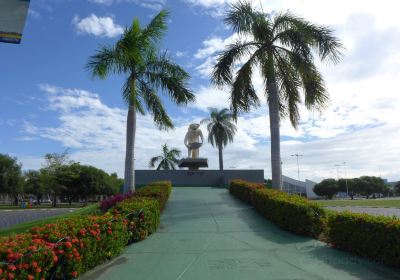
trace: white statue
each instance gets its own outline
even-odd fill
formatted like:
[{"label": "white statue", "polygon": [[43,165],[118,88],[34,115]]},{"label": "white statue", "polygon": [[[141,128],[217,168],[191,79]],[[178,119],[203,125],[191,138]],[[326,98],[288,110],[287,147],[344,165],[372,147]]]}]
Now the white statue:
[{"label": "white statue", "polygon": [[194,159],[199,157],[199,149],[202,145],[204,141],[203,135],[201,130],[199,129],[200,125],[195,123],[189,125],[188,131],[186,134],[184,141],[185,146],[188,148],[188,158],[192,158]]}]

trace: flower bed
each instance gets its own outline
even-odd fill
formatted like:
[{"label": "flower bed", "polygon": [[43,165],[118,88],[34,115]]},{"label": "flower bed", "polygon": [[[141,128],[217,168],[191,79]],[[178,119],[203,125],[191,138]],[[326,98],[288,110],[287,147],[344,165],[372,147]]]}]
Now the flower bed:
[{"label": "flower bed", "polygon": [[394,266],[400,267],[400,220],[394,218],[381,216],[374,216],[366,214],[353,213],[349,212],[341,212],[330,215],[328,222],[326,235],[329,243],[338,249],[342,249],[370,259]]},{"label": "flower bed", "polygon": [[[144,239],[157,229],[160,219],[160,204],[165,205],[165,196],[170,193],[171,186],[164,183],[160,185],[154,184],[145,189],[155,189],[149,196],[134,195],[116,204],[116,206],[104,214],[97,216],[86,216],[64,219],[59,222],[39,227],[32,228],[29,232],[0,239],[0,279],[55,279],[74,279],[86,271],[120,254],[128,243]],[[151,190],[145,190],[146,194]]]},{"label": "flower bed", "polygon": [[257,189],[265,189],[265,187],[263,184],[247,182],[243,180],[237,179],[230,181],[229,189],[230,193],[236,197],[249,204],[251,204],[251,200],[252,192]]}]

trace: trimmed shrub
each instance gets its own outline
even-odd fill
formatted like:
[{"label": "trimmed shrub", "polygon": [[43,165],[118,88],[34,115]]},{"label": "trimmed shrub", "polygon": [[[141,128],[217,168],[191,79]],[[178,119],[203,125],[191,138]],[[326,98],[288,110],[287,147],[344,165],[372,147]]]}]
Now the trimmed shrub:
[{"label": "trimmed shrub", "polygon": [[149,197],[131,196],[121,201],[113,208],[104,214],[97,216],[84,216],[65,219],[53,224],[32,228],[29,232],[8,237],[0,238],[0,279],[75,279],[84,272],[120,254],[127,244],[131,242],[142,240],[157,229],[160,219],[160,201],[165,205],[165,197],[168,198],[171,188],[170,184],[161,183],[149,185],[143,193]]},{"label": "trimmed shrub", "polygon": [[230,193],[241,200],[249,204],[251,204],[251,199],[252,193],[254,190],[261,189],[265,189],[265,187],[263,184],[248,182],[243,180],[237,179],[230,181],[229,189]]},{"label": "trimmed shrub", "polygon": [[161,181],[157,182],[154,182],[140,189],[135,192],[135,195],[139,197],[145,197],[155,199],[159,202],[160,211],[162,211],[164,208],[170,195],[172,189],[172,185],[170,181]]},{"label": "trimmed shrub", "polygon": [[[128,199],[120,203],[114,208],[110,211],[113,215],[117,216],[121,216],[127,219],[128,223],[129,241],[132,242],[143,240],[147,238],[151,233],[155,232],[159,224],[160,220],[160,216],[159,203],[157,200],[153,199],[134,197],[135,198]],[[133,213],[141,211],[138,216]]]},{"label": "trimmed shrub", "polygon": [[278,190],[264,189],[262,190],[254,190],[252,194],[252,204],[256,210],[268,219],[275,223],[282,228],[293,232],[299,234],[313,237],[317,237],[323,232],[326,213],[324,209],[315,203],[311,202],[304,198],[296,195],[290,195]]},{"label": "trimmed shrub", "polygon": [[326,235],[328,242],[338,249],[342,249],[356,254],[360,256],[364,257],[390,265],[400,267],[400,220],[391,217],[377,216],[347,212],[342,212],[329,215],[328,226]]}]

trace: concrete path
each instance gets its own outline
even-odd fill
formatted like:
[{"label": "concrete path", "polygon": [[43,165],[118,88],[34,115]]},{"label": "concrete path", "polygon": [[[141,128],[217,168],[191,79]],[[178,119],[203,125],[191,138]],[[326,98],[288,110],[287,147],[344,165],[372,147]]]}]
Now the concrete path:
[{"label": "concrete path", "polygon": [[370,262],[331,248],[321,242],[291,234],[278,228],[266,220],[247,205],[230,196],[227,190],[212,188],[174,188],[171,198],[163,214],[161,225],[158,231],[146,240],[129,246],[122,255],[111,262],[95,269],[80,279],[135,280],[232,280],[301,279],[308,280],[317,279],[400,279],[400,271]]},{"label": "concrete path", "polygon": [[400,218],[400,209],[398,208],[385,208],[371,207],[351,206],[328,206],[325,208],[332,210],[340,212],[345,211],[349,211],[357,213],[365,213],[373,215],[395,216]]},{"label": "concrete path", "polygon": [[58,208],[54,209],[34,209],[12,210],[0,210],[0,230],[22,223],[28,222],[54,216],[60,215],[74,211],[76,209],[62,208]]}]

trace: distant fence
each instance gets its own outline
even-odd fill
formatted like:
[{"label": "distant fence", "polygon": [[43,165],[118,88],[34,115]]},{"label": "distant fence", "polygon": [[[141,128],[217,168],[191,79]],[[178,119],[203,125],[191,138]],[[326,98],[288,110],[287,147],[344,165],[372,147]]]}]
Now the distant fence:
[{"label": "distant fence", "polygon": [[264,183],[264,170],[222,170],[224,171],[216,170],[200,170],[196,171],[182,170],[135,170],[135,180],[137,185],[144,185],[152,181],[167,180],[172,182],[173,186],[221,186],[228,185],[232,179],[240,179],[260,183]]}]

